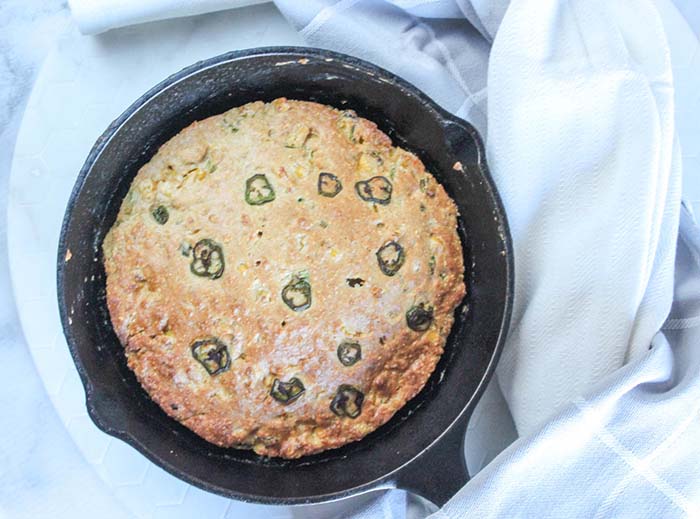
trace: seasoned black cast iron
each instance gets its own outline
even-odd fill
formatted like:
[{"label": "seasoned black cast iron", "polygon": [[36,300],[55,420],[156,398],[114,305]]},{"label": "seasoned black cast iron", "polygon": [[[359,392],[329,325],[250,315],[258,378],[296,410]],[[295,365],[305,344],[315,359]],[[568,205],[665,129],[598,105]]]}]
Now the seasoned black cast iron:
[{"label": "seasoned black cast iron", "polygon": [[[189,483],[226,496],[265,503],[294,504],[336,499],[378,488],[397,487],[412,490],[440,505],[469,480],[462,451],[467,421],[496,364],[506,333],[511,310],[513,275],[511,244],[505,214],[486,166],[482,142],[472,126],[444,111],[416,88],[385,70],[352,57],[312,48],[263,48],[225,54],[196,64],[168,78],[139,99],[117,119],[97,141],[83,166],[67,207],[58,250],[58,299],[65,335],[85,388],[89,415],[100,429],[129,443],[156,464]],[[415,152],[455,200],[460,210],[459,228],[467,271],[468,297],[456,313],[456,321],[440,363],[424,389],[385,425],[362,440],[341,448],[295,460],[264,459],[253,452],[215,447],[166,415],[147,395],[126,365],[123,350],[111,326],[105,299],[105,277],[100,246],[138,169],[153,156],[159,147],[190,123],[255,100],[270,101],[278,97],[316,101],[342,109],[350,109],[376,123],[397,145]]]}]

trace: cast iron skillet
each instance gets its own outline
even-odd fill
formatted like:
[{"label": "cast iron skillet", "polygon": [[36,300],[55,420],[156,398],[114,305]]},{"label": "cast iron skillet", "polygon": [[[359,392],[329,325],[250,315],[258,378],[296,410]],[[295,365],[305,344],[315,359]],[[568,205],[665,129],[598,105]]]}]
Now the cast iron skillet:
[{"label": "cast iron skillet", "polygon": [[[494,369],[506,334],[512,303],[513,269],[511,243],[505,214],[485,162],[483,145],[474,127],[447,113],[409,83],[378,67],[349,56],[312,48],[260,48],[225,54],[190,66],[157,85],[128,108],[96,142],[80,173],[67,207],[58,250],[58,293],[60,313],[66,338],[86,391],[88,413],[99,428],[131,445],[152,461],[178,477],[203,489],[238,499],[277,504],[298,504],[331,500],[380,488],[398,487],[414,491],[440,505],[469,480],[463,450],[467,421]],[[335,450],[290,461],[263,458],[248,451],[220,448],[208,443],[166,415],[147,395],[126,365],[123,350],[111,326],[105,299],[105,277],[100,246],[138,169],[152,157],[158,147],[191,123],[253,100],[271,100],[280,97],[304,99],[350,109],[377,123],[393,142],[416,153],[457,203],[460,212],[459,231],[464,247],[468,296],[456,312],[456,321],[440,363],[424,389],[385,425],[360,441]]]}]

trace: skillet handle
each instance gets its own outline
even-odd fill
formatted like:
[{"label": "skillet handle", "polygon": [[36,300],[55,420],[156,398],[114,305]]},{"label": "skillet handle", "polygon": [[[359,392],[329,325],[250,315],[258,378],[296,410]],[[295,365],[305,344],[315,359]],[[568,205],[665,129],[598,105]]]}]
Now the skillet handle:
[{"label": "skillet handle", "polygon": [[458,491],[470,480],[464,455],[464,444],[468,421],[471,413],[469,412],[461,416],[440,439],[410,463],[399,471],[395,483],[397,488],[413,492],[427,499],[440,508]]}]

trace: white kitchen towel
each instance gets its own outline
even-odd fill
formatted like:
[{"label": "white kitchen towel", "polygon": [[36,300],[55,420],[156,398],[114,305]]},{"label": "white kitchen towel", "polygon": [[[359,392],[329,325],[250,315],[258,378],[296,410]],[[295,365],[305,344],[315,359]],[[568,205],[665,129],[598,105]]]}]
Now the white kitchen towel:
[{"label": "white kitchen towel", "polygon": [[[525,517],[550,518],[700,518],[700,354],[700,230],[684,210],[677,256],[676,297],[671,315],[661,333],[656,334],[647,353],[600,382],[595,389],[576,398],[534,434],[518,440],[499,455],[430,519]],[[404,517],[403,509],[395,507],[394,518]]]},{"label": "white kitchen towel", "polygon": [[189,16],[267,2],[267,0],[102,0],[68,0],[72,15],[81,33],[86,34],[96,34],[112,29],[151,21]]},{"label": "white kitchen towel", "polygon": [[[462,12],[455,1],[437,0],[423,1],[413,0],[391,1],[373,0],[311,0],[300,2],[293,0],[281,0],[274,2],[311,46],[331,49],[364,58],[389,70],[415,84],[446,109],[470,121],[484,134],[486,127],[486,84],[490,45],[489,34],[483,26],[497,24],[495,17],[504,11],[505,0],[480,0],[479,4],[491,6],[483,10],[486,18],[476,26]],[[471,7],[467,12],[473,20],[479,20],[476,9]],[[461,1],[462,6],[479,5]]]},{"label": "white kitchen towel", "polygon": [[488,157],[507,210],[515,246],[515,303],[509,340],[498,368],[499,381],[521,435],[534,432],[552,413],[629,360],[643,355],[669,312],[672,300],[673,269],[681,185],[680,164],[674,164],[674,112],[670,56],[663,28],[653,4],[646,0],[604,1],[514,0],[500,27],[492,49],[489,71],[489,114]]},{"label": "white kitchen towel", "polygon": [[[504,201],[514,241],[516,293],[511,333],[498,369],[499,381],[520,434],[532,433],[555,411],[632,358],[643,353],[668,313],[672,298],[673,260],[680,200],[680,170],[670,166],[673,153],[673,95],[669,51],[658,14],[650,1],[560,0],[513,0],[500,26],[494,17],[505,11],[497,2],[473,1],[471,12],[488,12],[481,26],[498,27],[488,63],[488,119],[487,150],[490,167]],[[470,30],[465,16],[449,24],[445,16],[460,16],[465,2],[396,0],[392,3],[362,0],[296,2],[281,0],[275,2],[312,45],[331,48],[369,58],[411,80],[446,107],[485,129],[485,89],[477,69],[488,53],[487,33]]]}]

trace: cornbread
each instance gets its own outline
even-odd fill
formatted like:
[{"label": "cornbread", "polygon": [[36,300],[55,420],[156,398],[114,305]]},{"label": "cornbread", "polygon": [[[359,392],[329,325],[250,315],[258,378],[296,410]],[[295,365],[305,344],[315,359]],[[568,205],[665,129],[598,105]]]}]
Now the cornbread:
[{"label": "cornbread", "polygon": [[107,301],[114,329],[124,347],[128,364],[152,399],[168,414],[210,442],[225,447],[250,448],[261,455],[295,458],[357,441],[386,422],[423,387],[439,359],[453,322],[453,312],[465,294],[464,271],[455,204],[415,155],[395,146],[372,122],[345,111],[310,102],[277,99],[269,103],[254,102],[192,124],[164,144],[136,176],[102,247],[107,278]]}]

